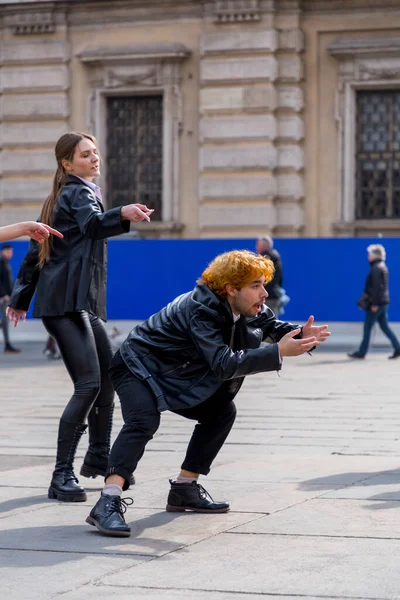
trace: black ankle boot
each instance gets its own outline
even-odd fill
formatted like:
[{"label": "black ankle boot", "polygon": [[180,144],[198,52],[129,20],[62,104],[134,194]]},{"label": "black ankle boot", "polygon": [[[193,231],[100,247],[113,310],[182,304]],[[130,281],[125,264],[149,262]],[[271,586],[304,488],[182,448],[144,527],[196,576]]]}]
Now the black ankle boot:
[{"label": "black ankle boot", "polygon": [[118,537],[126,537],[130,536],[131,531],[130,527],[125,523],[124,514],[129,505],[133,504],[133,498],[125,498],[123,499],[119,496],[113,496],[101,494],[100,498],[89,514],[86,520],[87,523],[96,527],[102,533],[109,536]]},{"label": "black ankle boot", "polygon": [[[107,471],[109,454],[110,454],[111,439],[114,405],[102,407],[94,406],[91,410],[88,417],[89,433],[89,447],[84,459],[80,472],[81,475],[88,478],[94,478],[98,476],[105,477]],[[133,474],[129,482],[132,486],[135,482]]]},{"label": "black ankle boot", "polygon": [[52,499],[57,499],[64,502],[81,502],[87,499],[85,491],[79,484],[73,470],[73,462],[78,444],[87,426],[80,423],[68,423],[61,418],[59,428],[56,464],[48,492],[48,497]]},{"label": "black ankle boot", "polygon": [[187,510],[202,513],[224,513],[229,511],[229,504],[222,502],[215,502],[205,489],[205,488],[196,482],[186,483],[175,483],[170,480],[171,487],[168,498],[166,509],[167,512],[183,512]]}]

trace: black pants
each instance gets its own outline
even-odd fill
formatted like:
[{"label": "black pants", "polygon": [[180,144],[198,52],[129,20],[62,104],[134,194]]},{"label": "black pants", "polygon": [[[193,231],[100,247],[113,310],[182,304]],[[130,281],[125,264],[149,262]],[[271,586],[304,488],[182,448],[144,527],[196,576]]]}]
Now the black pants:
[{"label": "black pants", "polygon": [[8,300],[1,301],[0,299],[0,312],[1,328],[3,332],[4,340],[4,344],[5,350],[9,345],[10,347],[9,328],[9,320],[7,316],[6,317],[6,312],[8,304]]},{"label": "black pants", "polygon": [[67,405],[61,418],[66,422],[84,423],[92,407],[108,406],[113,403],[114,393],[108,371],[113,354],[110,342],[103,323],[100,319],[84,311],[67,313],[63,316],[51,317],[43,317],[43,323],[47,331],[56,341],[65,364],[74,385],[74,393]]},{"label": "black pants", "polygon": [[[126,366],[118,350],[113,360],[110,369],[111,379],[120,399],[124,424],[111,450],[107,475],[117,474],[128,480],[130,475],[134,472],[148,442],[158,429],[160,422],[160,414],[157,409],[155,397],[147,383],[140,380],[133,375]],[[186,418],[198,421],[188,446],[185,459],[180,467],[185,470],[206,475],[210,472],[210,467],[224,443],[233,425],[236,415],[236,410],[232,394],[225,392],[223,385],[218,392],[199,405],[188,409],[171,411]]]}]

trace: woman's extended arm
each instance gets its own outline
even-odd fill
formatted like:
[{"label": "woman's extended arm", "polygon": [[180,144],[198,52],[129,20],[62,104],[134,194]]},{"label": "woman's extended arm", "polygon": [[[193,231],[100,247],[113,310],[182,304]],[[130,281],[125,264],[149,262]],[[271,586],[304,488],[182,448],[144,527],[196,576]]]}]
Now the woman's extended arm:
[{"label": "woman's extended arm", "polygon": [[23,236],[28,236],[40,243],[41,243],[52,234],[61,238],[64,236],[56,230],[47,225],[33,221],[28,221],[0,227],[0,242],[8,241]]}]

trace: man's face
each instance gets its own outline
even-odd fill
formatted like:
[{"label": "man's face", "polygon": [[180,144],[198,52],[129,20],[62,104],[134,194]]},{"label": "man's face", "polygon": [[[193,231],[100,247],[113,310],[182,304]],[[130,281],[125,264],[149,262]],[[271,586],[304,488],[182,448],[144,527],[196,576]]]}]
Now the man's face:
[{"label": "man's face", "polygon": [[240,314],[246,317],[255,317],[261,310],[261,308],[268,296],[264,286],[267,282],[265,277],[262,276],[258,279],[253,281],[245,286],[240,290],[235,291],[236,295],[228,297],[233,313],[237,315]]},{"label": "man's face", "polygon": [[7,248],[2,250],[2,256],[8,261],[12,259],[13,253],[13,248]]},{"label": "man's face", "polygon": [[268,245],[265,240],[259,239],[257,239],[256,244],[256,252],[260,254],[264,252],[268,249]]}]

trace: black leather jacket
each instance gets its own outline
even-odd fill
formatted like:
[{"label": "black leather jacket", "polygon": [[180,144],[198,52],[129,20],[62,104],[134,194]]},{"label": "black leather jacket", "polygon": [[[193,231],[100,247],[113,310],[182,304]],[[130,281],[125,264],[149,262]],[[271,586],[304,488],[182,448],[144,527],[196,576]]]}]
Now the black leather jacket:
[{"label": "black leather jacket", "polygon": [[[129,370],[141,380],[147,380],[157,400],[159,411],[182,409],[194,406],[206,400],[227,380],[232,380],[230,388],[233,397],[237,392],[245,376],[256,373],[282,369],[277,342],[287,333],[295,329],[294,325],[276,320],[272,311],[265,305],[261,314],[250,320],[242,316],[235,322],[228,302],[220,299],[204,284],[199,284],[190,292],[180,296],[143,323],[133,328],[121,347],[121,355]],[[262,341],[267,339],[273,343],[260,345]]]},{"label": "black leather jacket", "polygon": [[58,199],[54,214],[53,226],[64,235],[63,239],[53,237],[49,261],[40,269],[38,265],[38,243],[32,240],[15,282],[9,305],[14,308],[27,311],[35,291],[37,292],[33,316],[38,317],[63,315],[67,312],[84,310],[106,320],[107,242],[106,238],[129,231],[130,222],[121,220],[121,207],[114,208],[105,212],[101,203],[97,200],[93,191],[78,178],[70,175]]},{"label": "black leather jacket", "polygon": [[377,306],[386,305],[390,302],[388,282],[389,274],[386,264],[383,260],[378,259],[370,263],[370,271],[367,277],[364,290],[368,295],[372,306]]}]

